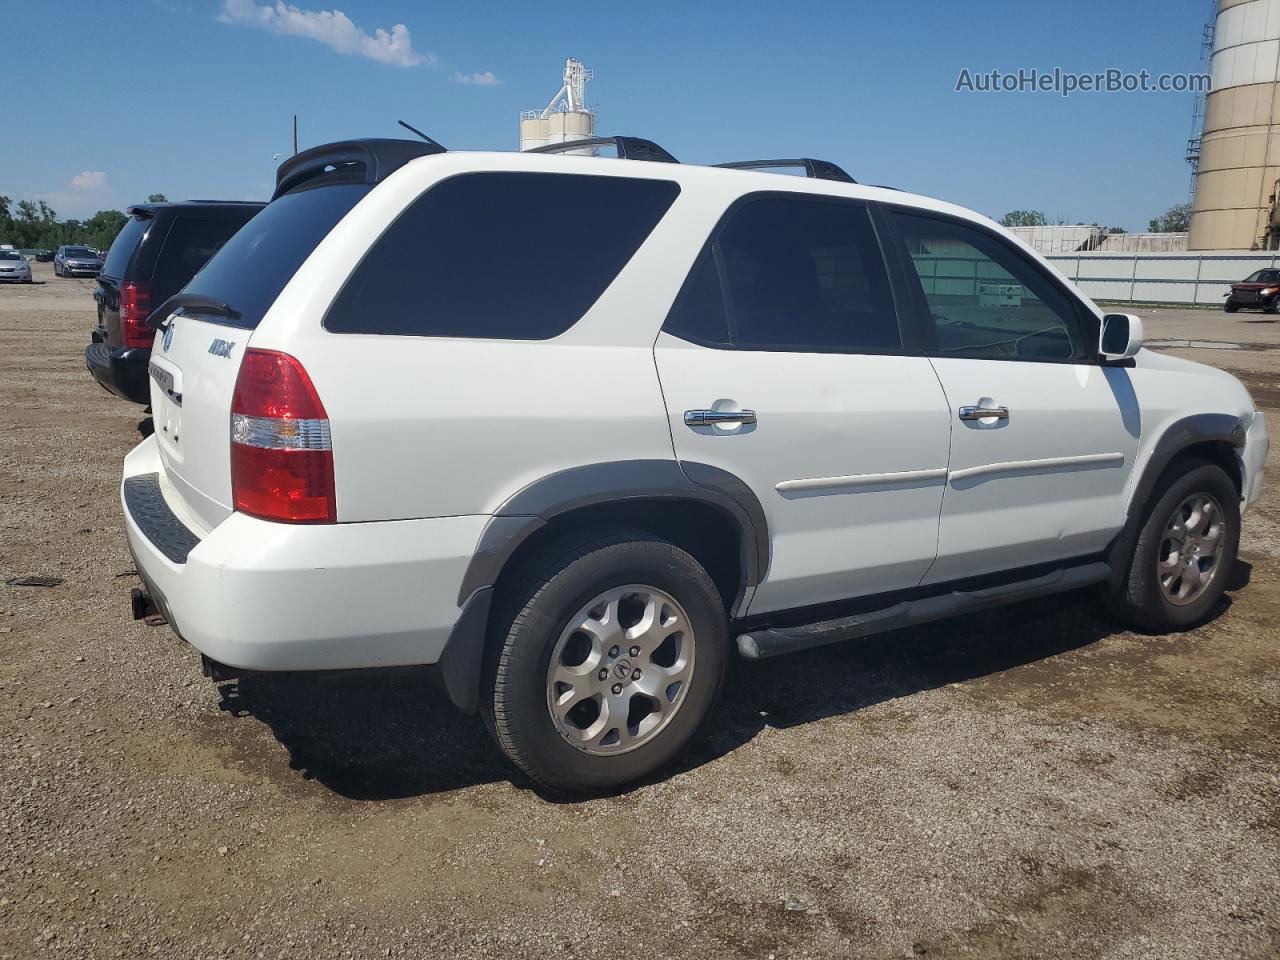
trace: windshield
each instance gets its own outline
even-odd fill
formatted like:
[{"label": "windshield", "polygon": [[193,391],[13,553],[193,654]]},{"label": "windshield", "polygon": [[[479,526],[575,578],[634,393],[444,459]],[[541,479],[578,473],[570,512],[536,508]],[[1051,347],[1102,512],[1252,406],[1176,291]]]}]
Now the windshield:
[{"label": "windshield", "polygon": [[[252,329],[256,326],[296,271],[329,232],[371,188],[364,183],[317,181],[313,184],[297,189],[273,201],[231,237],[183,289],[182,293],[203,295],[225,303],[240,315],[234,319],[215,314],[206,318],[212,321]],[[199,307],[185,307],[185,312],[199,312]]]},{"label": "windshield", "polygon": [[92,258],[96,256],[92,251],[84,247],[66,247],[64,256],[77,257],[85,257]]},{"label": "windshield", "polygon": [[1244,282],[1251,283],[1271,283],[1280,282],[1280,270],[1259,270],[1246,279]]},{"label": "windshield", "polygon": [[21,255],[13,252],[5,251],[0,251],[0,260],[20,260],[24,259]]}]

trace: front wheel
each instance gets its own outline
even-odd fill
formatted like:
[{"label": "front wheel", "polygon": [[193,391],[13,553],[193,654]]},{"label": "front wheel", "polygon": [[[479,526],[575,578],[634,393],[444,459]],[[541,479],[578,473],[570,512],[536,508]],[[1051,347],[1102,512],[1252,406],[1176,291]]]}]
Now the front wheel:
[{"label": "front wheel", "polygon": [[540,784],[571,791],[605,791],[645,777],[676,758],[695,734],[718,697],[727,661],[728,621],[720,594],[704,568],[687,551],[642,533],[622,533],[570,547],[529,567],[528,575],[500,601],[500,629],[483,707],[491,733],[508,758]]},{"label": "front wheel", "polygon": [[1163,483],[1139,533],[1124,583],[1110,598],[1113,611],[1142,627],[1158,632],[1183,631],[1201,622],[1221,599],[1237,555],[1240,532],[1239,492],[1221,466],[1193,461],[1182,472]]},{"label": "front wheel", "polygon": [[1240,309],[1237,305],[1229,301],[1227,301],[1224,306],[1225,313],[1235,313]]}]

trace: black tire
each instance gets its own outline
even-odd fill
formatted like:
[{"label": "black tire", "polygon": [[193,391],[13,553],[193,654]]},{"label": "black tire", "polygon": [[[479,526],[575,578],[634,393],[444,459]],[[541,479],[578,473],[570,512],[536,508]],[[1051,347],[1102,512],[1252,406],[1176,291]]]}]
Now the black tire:
[{"label": "black tire", "polygon": [[1264,306],[1263,312],[1266,314],[1274,315],[1280,312],[1280,297],[1276,297],[1270,304]]},{"label": "black tire", "polygon": [[1229,301],[1224,304],[1224,309],[1226,313],[1234,313],[1238,312],[1239,308],[1237,305]]},{"label": "black tire", "polygon": [[[1169,473],[1156,488],[1149,508],[1145,513],[1124,580],[1118,589],[1108,597],[1108,605],[1112,612],[1146,630],[1163,633],[1186,630],[1202,622],[1219,603],[1236,562],[1240,532],[1239,493],[1231,479],[1220,466],[1197,460],[1187,460]],[[1185,605],[1175,605],[1165,594],[1156,568],[1162,544],[1166,542],[1166,527],[1176,509],[1189,497],[1198,493],[1209,494],[1222,508],[1221,546],[1208,584],[1197,598]]]},{"label": "black tire", "polygon": [[55,262],[54,265],[54,272],[56,278],[60,278],[62,275],[60,266]]},{"label": "black tire", "polygon": [[[692,556],[675,545],[641,532],[619,532],[562,545],[528,562],[512,584],[502,587],[496,601],[491,648],[480,708],[491,734],[506,756],[536,782],[553,789],[576,793],[607,791],[648,776],[679,756],[711,710],[722,686],[728,651],[728,618],[719,592],[704,568]],[[604,591],[633,584],[649,585],[670,595],[685,611],[693,633],[694,669],[677,708],[664,727],[629,752],[603,756],[582,752],[557,729],[548,708],[548,672],[553,651],[570,618]]]}]

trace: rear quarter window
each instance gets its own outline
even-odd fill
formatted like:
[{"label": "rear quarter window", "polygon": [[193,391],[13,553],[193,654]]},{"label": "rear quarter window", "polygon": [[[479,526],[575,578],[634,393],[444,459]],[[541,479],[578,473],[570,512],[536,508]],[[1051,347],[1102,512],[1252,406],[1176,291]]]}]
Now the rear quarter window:
[{"label": "rear quarter window", "polygon": [[118,279],[123,279],[128,268],[130,259],[144,238],[148,229],[153,222],[151,218],[142,218],[131,215],[125,225],[117,235],[110,248],[101,271],[104,275]]},{"label": "rear quarter window", "polygon": [[524,340],[543,340],[562,334],[577,322],[614,280],[676,199],[680,188],[672,181],[585,175],[492,172],[460,175],[439,183],[414,201],[371,247],[332,304],[323,324],[330,332]]}]

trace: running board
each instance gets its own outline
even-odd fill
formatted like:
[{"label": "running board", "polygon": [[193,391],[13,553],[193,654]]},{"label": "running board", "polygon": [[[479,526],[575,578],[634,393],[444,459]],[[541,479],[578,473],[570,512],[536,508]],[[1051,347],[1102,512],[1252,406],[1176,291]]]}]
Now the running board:
[{"label": "running board", "polygon": [[1106,562],[1095,562],[1059,570],[1034,578],[982,589],[959,591],[898,603],[884,608],[802,626],[765,628],[741,634],[737,637],[738,651],[747,659],[759,660],[871,635],[1034,598],[1081,588],[1107,580],[1112,572]]}]

